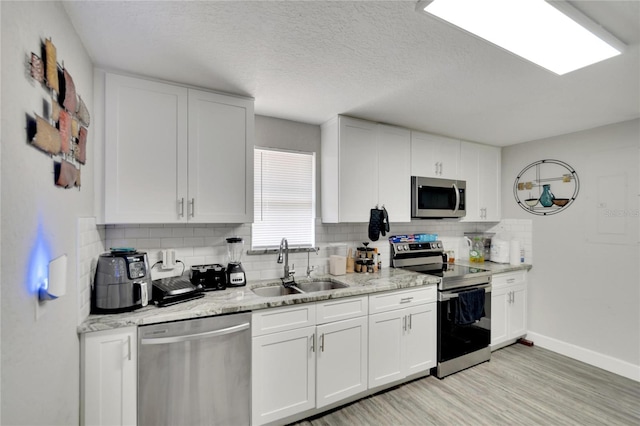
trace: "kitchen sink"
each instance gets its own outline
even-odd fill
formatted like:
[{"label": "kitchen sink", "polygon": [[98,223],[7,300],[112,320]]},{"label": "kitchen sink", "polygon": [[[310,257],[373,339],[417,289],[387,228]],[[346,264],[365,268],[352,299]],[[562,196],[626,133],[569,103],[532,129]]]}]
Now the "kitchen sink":
[{"label": "kitchen sink", "polygon": [[311,282],[297,283],[290,287],[285,287],[281,285],[276,285],[256,288],[252,289],[255,294],[262,297],[276,297],[297,294],[310,293],[314,292],[344,288],[348,288],[348,285],[330,281],[315,281]]},{"label": "kitchen sink", "polygon": [[330,281],[314,281],[312,282],[298,283],[295,285],[304,292],[313,292],[343,288],[347,288],[348,286],[344,284]]},{"label": "kitchen sink", "polygon": [[253,292],[259,296],[266,297],[275,297],[302,293],[296,289],[291,287],[287,288],[283,286],[279,285],[277,286],[273,286],[261,287],[252,289]]}]

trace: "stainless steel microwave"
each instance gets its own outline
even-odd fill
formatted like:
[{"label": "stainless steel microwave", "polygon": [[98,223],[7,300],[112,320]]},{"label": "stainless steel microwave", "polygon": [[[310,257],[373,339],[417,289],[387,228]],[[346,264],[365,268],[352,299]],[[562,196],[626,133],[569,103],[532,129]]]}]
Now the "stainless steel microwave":
[{"label": "stainless steel microwave", "polygon": [[461,180],[454,180],[412,176],[411,179],[411,192],[412,214],[412,218],[460,218],[465,216],[466,212],[465,208],[466,182]]}]

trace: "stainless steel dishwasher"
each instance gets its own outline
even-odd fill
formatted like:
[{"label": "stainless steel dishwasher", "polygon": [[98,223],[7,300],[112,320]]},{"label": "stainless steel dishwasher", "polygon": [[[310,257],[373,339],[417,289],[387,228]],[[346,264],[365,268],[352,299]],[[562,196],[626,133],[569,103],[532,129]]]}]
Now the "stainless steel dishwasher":
[{"label": "stainless steel dishwasher", "polygon": [[138,426],[157,425],[249,425],[250,418],[251,317],[249,313],[235,314],[144,326],[139,327],[138,350]]}]

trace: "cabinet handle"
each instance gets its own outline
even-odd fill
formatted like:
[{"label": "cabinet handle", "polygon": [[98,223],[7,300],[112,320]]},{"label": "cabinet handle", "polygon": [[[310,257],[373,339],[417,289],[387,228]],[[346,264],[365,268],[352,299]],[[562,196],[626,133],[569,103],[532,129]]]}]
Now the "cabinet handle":
[{"label": "cabinet handle", "polygon": [[184,198],[181,198],[178,202],[178,216],[180,217],[184,217]]},{"label": "cabinet handle", "polygon": [[436,162],[435,165],[435,175],[438,175],[438,162]]},{"label": "cabinet handle", "polygon": [[400,304],[409,303],[414,298],[412,297],[405,297],[407,298],[403,298],[400,300]]},{"label": "cabinet handle", "polygon": [[408,327],[410,331],[412,328],[412,314],[409,314],[409,322]]},{"label": "cabinet handle", "polygon": [[132,359],[132,352],[131,339],[131,338],[130,334],[128,337],[127,335],[128,356],[127,354],[128,361],[131,361]]},{"label": "cabinet handle", "polygon": [[314,352],[315,352],[315,334],[314,332],[310,338],[311,340],[311,351]]},{"label": "cabinet handle", "polygon": [[320,351],[323,352],[324,352],[324,338],[325,334],[323,333],[321,336]]},{"label": "cabinet handle", "polygon": [[406,331],[406,316],[407,315],[403,316],[403,331]]},{"label": "cabinet handle", "polygon": [[439,175],[442,176],[443,172],[443,164],[441,161],[439,164]]},{"label": "cabinet handle", "polygon": [[196,199],[192,198],[190,204],[191,208],[191,212],[190,214],[191,218],[194,218],[195,214],[195,200]]},{"label": "cabinet handle", "polygon": [[507,283],[513,283],[515,282],[515,278],[509,278],[508,280],[507,278]]}]

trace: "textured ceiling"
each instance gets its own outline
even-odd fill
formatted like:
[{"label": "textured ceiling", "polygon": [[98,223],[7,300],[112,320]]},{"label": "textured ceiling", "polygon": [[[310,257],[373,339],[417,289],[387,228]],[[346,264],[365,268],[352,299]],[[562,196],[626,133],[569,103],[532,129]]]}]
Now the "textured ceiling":
[{"label": "textured ceiling", "polygon": [[63,4],[94,63],[100,67],[253,97],[257,114],[319,124],[340,113],[472,141],[503,146],[581,130],[640,117],[640,1],[575,1],[571,3],[629,46],[623,55],[560,77],[415,10],[415,1],[106,1],[72,1]]}]

